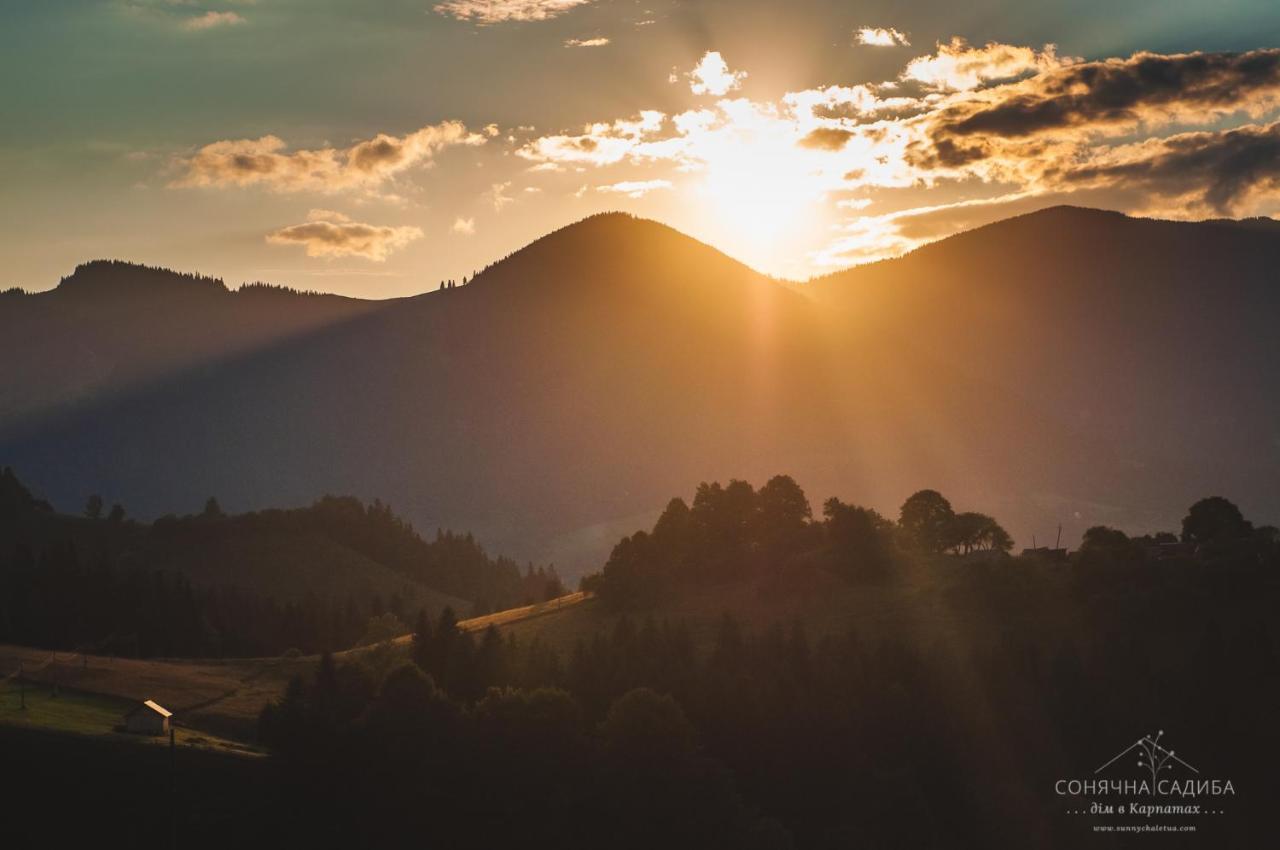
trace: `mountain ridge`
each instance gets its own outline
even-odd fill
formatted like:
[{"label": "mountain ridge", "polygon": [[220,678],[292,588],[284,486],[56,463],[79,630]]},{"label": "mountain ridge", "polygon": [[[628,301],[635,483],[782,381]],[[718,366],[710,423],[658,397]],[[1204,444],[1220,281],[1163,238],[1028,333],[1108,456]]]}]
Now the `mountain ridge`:
[{"label": "mountain ridge", "polygon": [[[933,486],[1000,518],[1020,541],[1065,523],[1068,539],[1093,523],[1143,530],[1169,525],[1172,514],[1208,491],[1235,495],[1254,516],[1280,512],[1255,478],[1273,465],[1274,380],[1264,368],[1278,353],[1267,323],[1277,298],[1269,269],[1280,260],[1280,241],[1268,228],[1166,223],[1082,210],[1053,210],[979,228],[900,257],[797,285],[774,281],[660,223],[605,214],[562,228],[479,273],[471,284],[390,302],[354,302],[316,322],[155,381],[139,383],[0,435],[0,455],[63,505],[96,490],[146,516],[152,504],[197,506],[210,492],[237,509],[304,502],[316,492],[345,492],[395,503],[417,526],[469,527],[492,550],[576,570],[594,568],[614,538],[646,525],[671,491],[689,481],[793,474],[817,501],[836,493],[890,512],[913,490]],[[1205,442],[1223,446],[1218,465]]]}]

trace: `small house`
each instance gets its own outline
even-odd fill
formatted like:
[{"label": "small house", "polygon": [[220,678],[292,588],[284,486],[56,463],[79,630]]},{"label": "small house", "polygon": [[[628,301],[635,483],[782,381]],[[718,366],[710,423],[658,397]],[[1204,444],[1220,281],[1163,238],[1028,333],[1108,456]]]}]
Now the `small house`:
[{"label": "small house", "polygon": [[147,700],[125,715],[125,727],[128,732],[160,736],[170,732],[170,720],[172,713],[157,703],[151,700]]}]

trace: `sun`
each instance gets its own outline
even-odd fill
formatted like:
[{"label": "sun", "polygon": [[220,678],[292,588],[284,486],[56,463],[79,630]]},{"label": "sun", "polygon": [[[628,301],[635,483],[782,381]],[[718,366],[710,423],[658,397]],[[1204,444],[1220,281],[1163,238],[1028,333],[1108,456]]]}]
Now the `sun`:
[{"label": "sun", "polygon": [[729,253],[761,271],[782,276],[804,275],[805,257],[833,221],[829,192],[842,184],[836,171],[849,162],[800,145],[797,124],[772,106],[743,99],[725,99],[717,103],[715,112],[705,111],[689,116],[681,128],[686,145],[687,162],[694,163],[684,184],[695,202],[699,233],[714,234],[713,241]]},{"label": "sun", "polygon": [[796,260],[803,256],[803,248],[824,230],[828,222],[823,181],[804,151],[798,151],[793,144],[769,144],[758,138],[747,144],[722,144],[707,158],[700,178],[691,189],[699,200],[701,215],[712,222],[712,229],[722,234],[721,240],[734,256],[762,271],[782,275],[794,274],[797,269]]}]

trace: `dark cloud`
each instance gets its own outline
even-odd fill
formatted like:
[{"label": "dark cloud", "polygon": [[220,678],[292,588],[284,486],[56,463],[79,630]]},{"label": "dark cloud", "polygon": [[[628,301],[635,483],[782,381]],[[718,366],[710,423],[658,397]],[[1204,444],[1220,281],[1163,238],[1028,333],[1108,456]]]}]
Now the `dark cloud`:
[{"label": "dark cloud", "polygon": [[974,102],[943,111],[934,129],[935,136],[993,136],[1016,138],[1061,129],[1142,122],[1162,111],[1209,110],[1227,112],[1274,104],[1280,89],[1280,49],[1233,53],[1162,55],[1139,53],[1128,59],[1068,65],[1009,88],[1010,95],[990,103]]},{"label": "dark cloud", "polygon": [[394,167],[402,162],[406,157],[409,145],[407,139],[398,139],[385,134],[381,134],[375,138],[353,146],[348,153],[348,161],[352,167],[367,172],[386,167]]},{"label": "dark cloud", "polygon": [[1219,213],[1230,214],[1243,201],[1254,193],[1280,189],[1280,121],[1266,126],[1251,125],[1222,132],[1190,133],[1124,147],[1098,163],[1071,171],[1064,176],[1067,183],[1134,188],[1165,197],[1188,198]]}]

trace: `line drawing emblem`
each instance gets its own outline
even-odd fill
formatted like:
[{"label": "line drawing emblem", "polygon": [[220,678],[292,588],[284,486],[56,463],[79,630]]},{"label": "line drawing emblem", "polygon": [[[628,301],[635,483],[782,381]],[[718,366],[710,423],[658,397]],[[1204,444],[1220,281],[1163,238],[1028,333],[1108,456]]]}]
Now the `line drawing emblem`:
[{"label": "line drawing emblem", "polygon": [[1178,756],[1174,750],[1166,748],[1159,743],[1165,731],[1160,729],[1154,737],[1148,734],[1138,739],[1094,771],[1095,776],[1108,768],[1136,749],[1139,750],[1137,766],[1146,769],[1150,774],[1153,786],[1163,770],[1173,770],[1175,765],[1180,765],[1198,775],[1200,771]]}]

